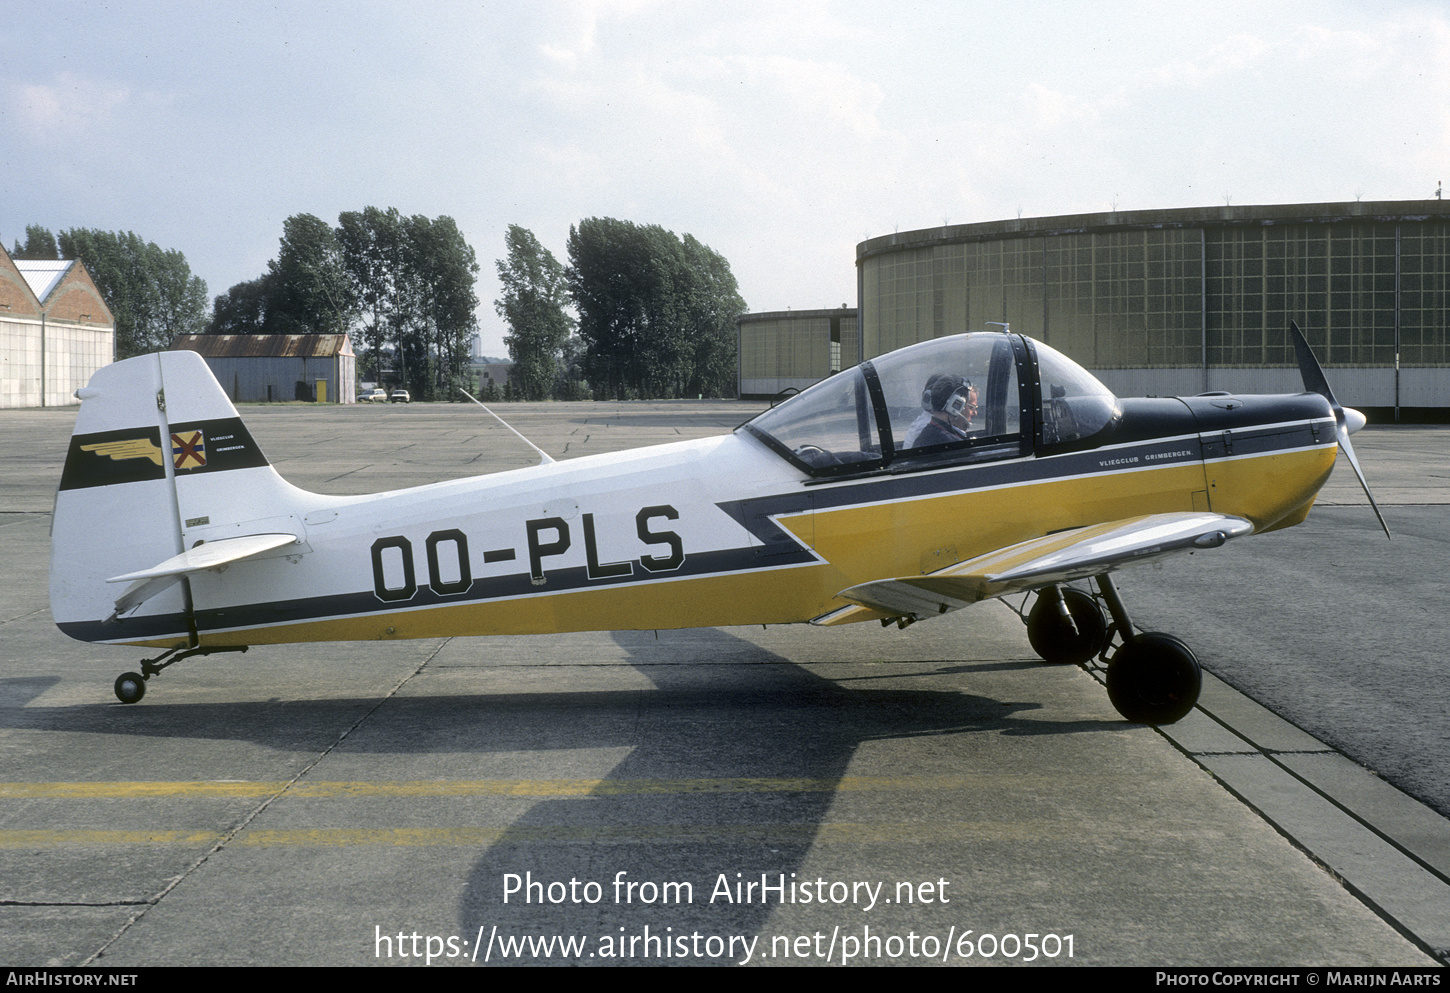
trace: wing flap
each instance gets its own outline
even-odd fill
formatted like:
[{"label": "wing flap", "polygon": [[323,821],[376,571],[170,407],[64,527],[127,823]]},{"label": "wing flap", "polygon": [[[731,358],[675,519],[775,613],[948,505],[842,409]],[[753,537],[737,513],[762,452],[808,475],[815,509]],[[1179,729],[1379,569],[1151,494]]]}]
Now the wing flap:
[{"label": "wing flap", "polygon": [[[1145,516],[1069,530],[1032,539],[967,560],[926,575],[880,580],[845,589],[837,596],[860,607],[895,616],[923,618],[955,610],[981,600],[1094,576],[1178,552],[1217,547],[1230,539],[1251,533],[1254,525],[1242,518],[1206,512],[1184,512]],[[844,623],[832,613],[817,619],[817,623]]]},{"label": "wing flap", "polygon": [[812,619],[810,623],[816,626],[836,626],[872,620],[888,621],[892,618],[900,615],[854,604],[849,606],[837,609]]}]

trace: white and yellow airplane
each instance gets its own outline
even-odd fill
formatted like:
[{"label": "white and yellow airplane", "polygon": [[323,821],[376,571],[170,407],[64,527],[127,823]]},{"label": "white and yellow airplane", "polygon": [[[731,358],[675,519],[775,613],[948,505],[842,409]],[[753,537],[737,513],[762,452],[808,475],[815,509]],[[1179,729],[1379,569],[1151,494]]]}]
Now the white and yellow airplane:
[{"label": "white and yellow airplane", "polygon": [[[1039,591],[1027,623],[1032,646],[1048,661],[1106,660],[1111,701],[1129,721],[1171,724],[1192,709],[1201,675],[1192,651],[1171,635],[1136,633],[1109,574],[1121,567],[1301,522],[1363,417],[1338,405],[1298,328],[1293,329],[1308,392],[1295,395],[1118,399],[1081,367],[1041,342],[1013,333],[966,334],[909,346],[832,377],[720,437],[579,459],[367,496],[326,496],[297,489],[276,474],[199,355],[180,350],[133,358],[102,368],[85,387],[52,518],[51,603],[58,628],[81,641],[166,649],[115,682],[122,702],[140,701],[149,678],[182,658],[275,643],[809,622],[826,626],[873,619],[902,626],[1007,593]],[[1067,586],[1091,578],[1097,592]]]}]

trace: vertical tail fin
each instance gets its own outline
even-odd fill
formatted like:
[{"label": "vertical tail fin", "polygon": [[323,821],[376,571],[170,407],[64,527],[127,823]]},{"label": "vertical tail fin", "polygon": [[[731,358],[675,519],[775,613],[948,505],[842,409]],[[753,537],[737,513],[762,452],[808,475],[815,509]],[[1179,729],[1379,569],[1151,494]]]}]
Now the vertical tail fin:
[{"label": "vertical tail fin", "polygon": [[206,365],[196,352],[176,351],[137,357],[103,367],[78,394],[82,400],[58,492],[52,524],[51,607],[58,628],[78,640],[173,645],[195,642],[190,584],[183,576],[126,590],[108,580],[154,567],[203,542],[249,533],[249,526],[269,517],[272,531],[294,530],[302,538],[299,516],[286,512],[295,491],[275,473]]}]

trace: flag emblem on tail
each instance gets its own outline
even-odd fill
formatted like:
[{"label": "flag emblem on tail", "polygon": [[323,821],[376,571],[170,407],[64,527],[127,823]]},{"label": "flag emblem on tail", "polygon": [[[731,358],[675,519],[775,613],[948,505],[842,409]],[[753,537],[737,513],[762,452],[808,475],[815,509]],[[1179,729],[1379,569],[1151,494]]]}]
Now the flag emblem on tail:
[{"label": "flag emblem on tail", "polygon": [[178,470],[200,468],[205,467],[206,463],[205,438],[201,430],[171,435],[174,468]]}]

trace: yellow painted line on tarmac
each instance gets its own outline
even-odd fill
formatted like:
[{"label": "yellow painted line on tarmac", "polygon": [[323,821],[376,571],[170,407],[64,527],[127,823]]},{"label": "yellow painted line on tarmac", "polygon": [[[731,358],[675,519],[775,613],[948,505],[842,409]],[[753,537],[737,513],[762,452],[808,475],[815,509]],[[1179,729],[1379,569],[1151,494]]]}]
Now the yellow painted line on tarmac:
[{"label": "yellow painted line on tarmac", "polygon": [[223,837],[220,833],[212,831],[155,830],[98,830],[76,829],[41,830],[9,829],[0,831],[0,848],[48,848],[68,846],[133,845],[213,845]]},{"label": "yellow painted line on tarmac", "polygon": [[877,777],[795,778],[597,779],[524,780],[516,779],[393,781],[305,781],[290,785],[279,781],[71,782],[0,783],[0,799],[180,798],[185,797],[248,798],[272,796],[284,791],[288,798],[442,797],[494,796],[537,797],[742,793],[930,791],[1017,788],[1033,789],[1052,784],[1053,776],[1014,773],[1008,774]]},{"label": "yellow painted line on tarmac", "polygon": [[[887,844],[1001,840],[1016,841],[1066,837],[1075,827],[1066,821],[999,822],[995,821],[926,823],[830,823],[822,824],[507,826],[499,827],[249,830],[236,837],[228,846],[323,848],[362,847],[481,847],[499,843],[568,844],[717,844],[735,842],[764,842],[810,844]],[[214,831],[123,830],[0,830],[0,849],[158,845],[210,847],[224,836]]]},{"label": "yellow painted line on tarmac", "polygon": [[[574,779],[540,780],[520,779],[302,782],[289,785],[282,781],[69,782],[0,784],[0,799],[65,800],[194,798],[251,799],[277,796],[309,799],[499,797],[542,798],[705,794],[880,792],[914,792],[1039,789],[1052,783],[1052,777],[1014,774],[819,778]],[[662,843],[711,844],[745,841],[858,844],[1060,837],[1075,830],[1072,824],[1042,821],[1020,822],[979,821],[954,823],[698,824],[676,825],[526,825],[439,827],[247,829],[230,841],[228,846],[317,848],[367,846],[418,847],[480,847],[499,843],[612,844]],[[0,849],[156,845],[211,846],[225,839],[223,833],[205,830],[0,829]]]},{"label": "yellow painted line on tarmac", "polygon": [[178,782],[62,782],[0,783],[0,799],[75,799],[177,797],[250,797],[271,796],[285,788],[286,782],[182,781]]}]

